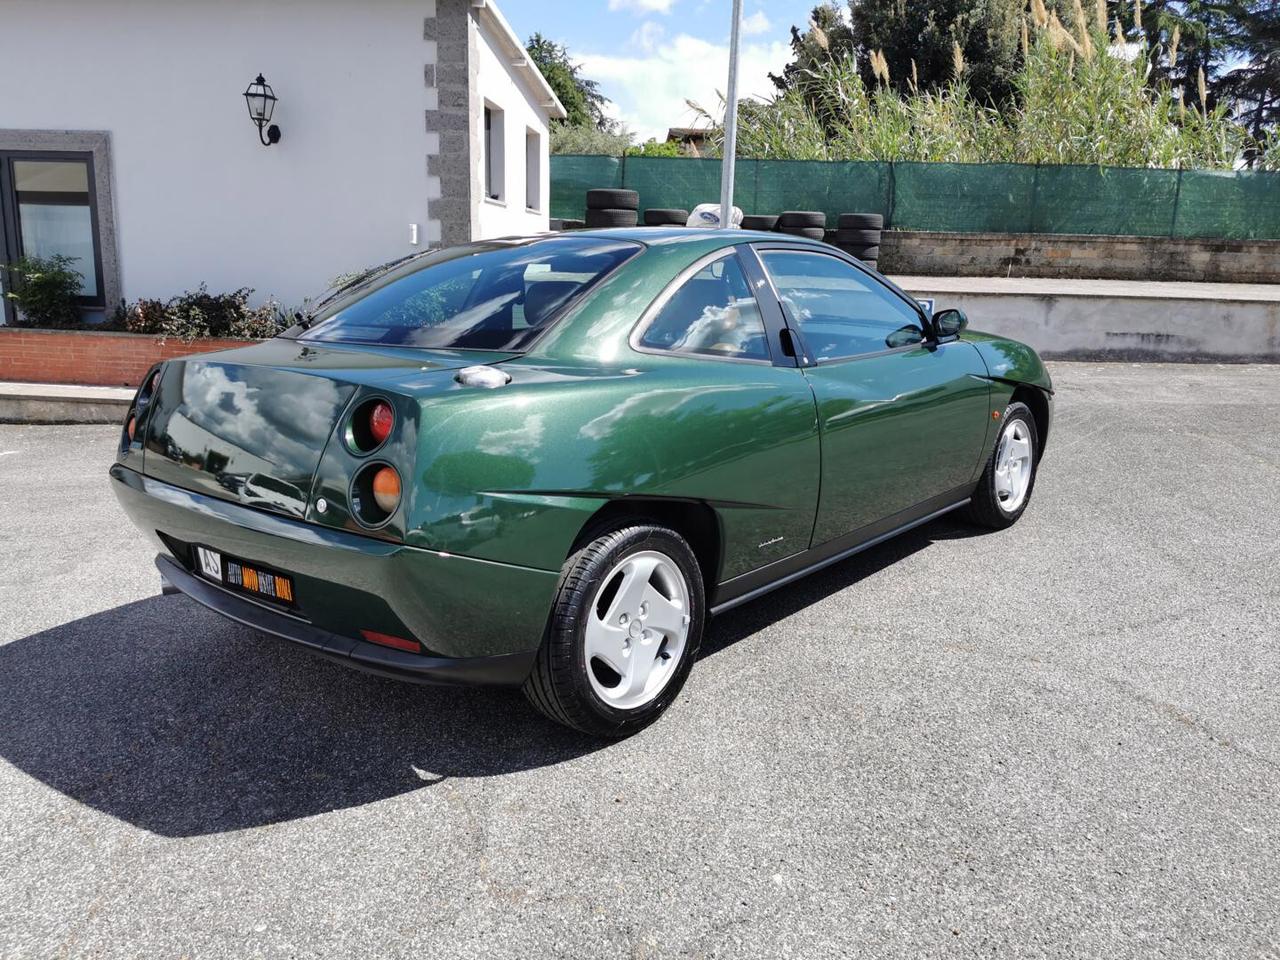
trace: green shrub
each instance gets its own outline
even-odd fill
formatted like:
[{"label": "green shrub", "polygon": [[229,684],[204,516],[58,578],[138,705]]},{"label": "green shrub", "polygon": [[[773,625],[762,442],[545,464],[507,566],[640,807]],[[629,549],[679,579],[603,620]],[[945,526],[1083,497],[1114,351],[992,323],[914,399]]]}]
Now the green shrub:
[{"label": "green shrub", "polygon": [[690,155],[681,143],[674,141],[659,141],[652,138],[641,144],[627,148],[626,156],[667,157],[680,157]]},{"label": "green shrub", "polygon": [[632,135],[624,129],[619,132],[601,130],[594,126],[582,125],[572,125],[562,122],[556,122],[551,125],[549,144],[551,154],[567,154],[621,156],[632,144]]},{"label": "green shrub", "polygon": [[83,326],[77,301],[83,286],[83,275],[71,266],[77,259],[63,255],[56,255],[47,258],[25,257],[2,267],[7,277],[5,297],[14,303],[18,311],[15,326],[65,329]]},{"label": "green shrub", "polygon": [[189,291],[168,300],[142,299],[120,310],[110,322],[98,328],[192,340],[200,338],[265,339],[276,335],[291,324],[276,301],[270,300],[258,308],[249,308],[248,301],[254,291],[245,287],[227,294],[210,294],[202,283],[196,291]]}]

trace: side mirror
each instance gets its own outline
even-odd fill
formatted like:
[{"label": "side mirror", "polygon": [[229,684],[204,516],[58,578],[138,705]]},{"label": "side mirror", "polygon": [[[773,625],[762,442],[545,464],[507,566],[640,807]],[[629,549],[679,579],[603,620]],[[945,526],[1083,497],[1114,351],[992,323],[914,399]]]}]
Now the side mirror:
[{"label": "side mirror", "polygon": [[907,324],[890,333],[886,338],[886,346],[890,349],[922,343],[924,336],[919,326],[914,324]]},{"label": "side mirror", "polygon": [[967,317],[963,310],[956,308],[950,308],[935,313],[932,318],[936,333],[939,339],[954,337],[961,333],[968,325]]}]

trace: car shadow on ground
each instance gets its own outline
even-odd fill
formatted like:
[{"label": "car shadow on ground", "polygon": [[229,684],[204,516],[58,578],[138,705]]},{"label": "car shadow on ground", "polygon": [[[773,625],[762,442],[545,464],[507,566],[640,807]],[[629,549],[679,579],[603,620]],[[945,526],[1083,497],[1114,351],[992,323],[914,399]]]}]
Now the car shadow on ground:
[{"label": "car shadow on ground", "polygon": [[[193,836],[243,829],[354,807],[428,787],[448,777],[484,777],[561,763],[611,745],[556,726],[534,713],[517,690],[416,686],[361,673],[308,655],[293,646],[228,622],[185,598],[157,596],[86,617],[0,646],[0,755],[13,766],[81,803],[163,836]],[[944,520],[927,525],[713,620],[701,654],[707,657],[844,588],[939,540],[973,532]]]}]

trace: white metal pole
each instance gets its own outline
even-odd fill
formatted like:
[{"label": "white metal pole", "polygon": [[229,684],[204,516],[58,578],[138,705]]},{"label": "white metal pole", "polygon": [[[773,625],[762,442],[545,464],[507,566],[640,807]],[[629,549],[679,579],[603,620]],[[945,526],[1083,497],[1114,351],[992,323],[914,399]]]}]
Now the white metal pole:
[{"label": "white metal pole", "polygon": [[742,0],[733,0],[732,21],[729,56],[728,90],[724,122],[724,135],[720,205],[721,228],[732,228],[732,214],[736,155],[737,97],[737,80],[740,26],[742,14]]}]

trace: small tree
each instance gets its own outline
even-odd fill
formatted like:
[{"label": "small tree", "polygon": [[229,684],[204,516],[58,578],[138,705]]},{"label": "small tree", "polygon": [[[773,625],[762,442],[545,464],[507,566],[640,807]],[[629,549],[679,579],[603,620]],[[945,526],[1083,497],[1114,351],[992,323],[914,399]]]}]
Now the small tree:
[{"label": "small tree", "polygon": [[67,328],[83,326],[77,301],[83,286],[83,275],[71,267],[77,258],[61,255],[46,257],[25,257],[2,267],[7,277],[5,297],[14,303],[20,313],[15,325],[20,326],[46,328]]}]

